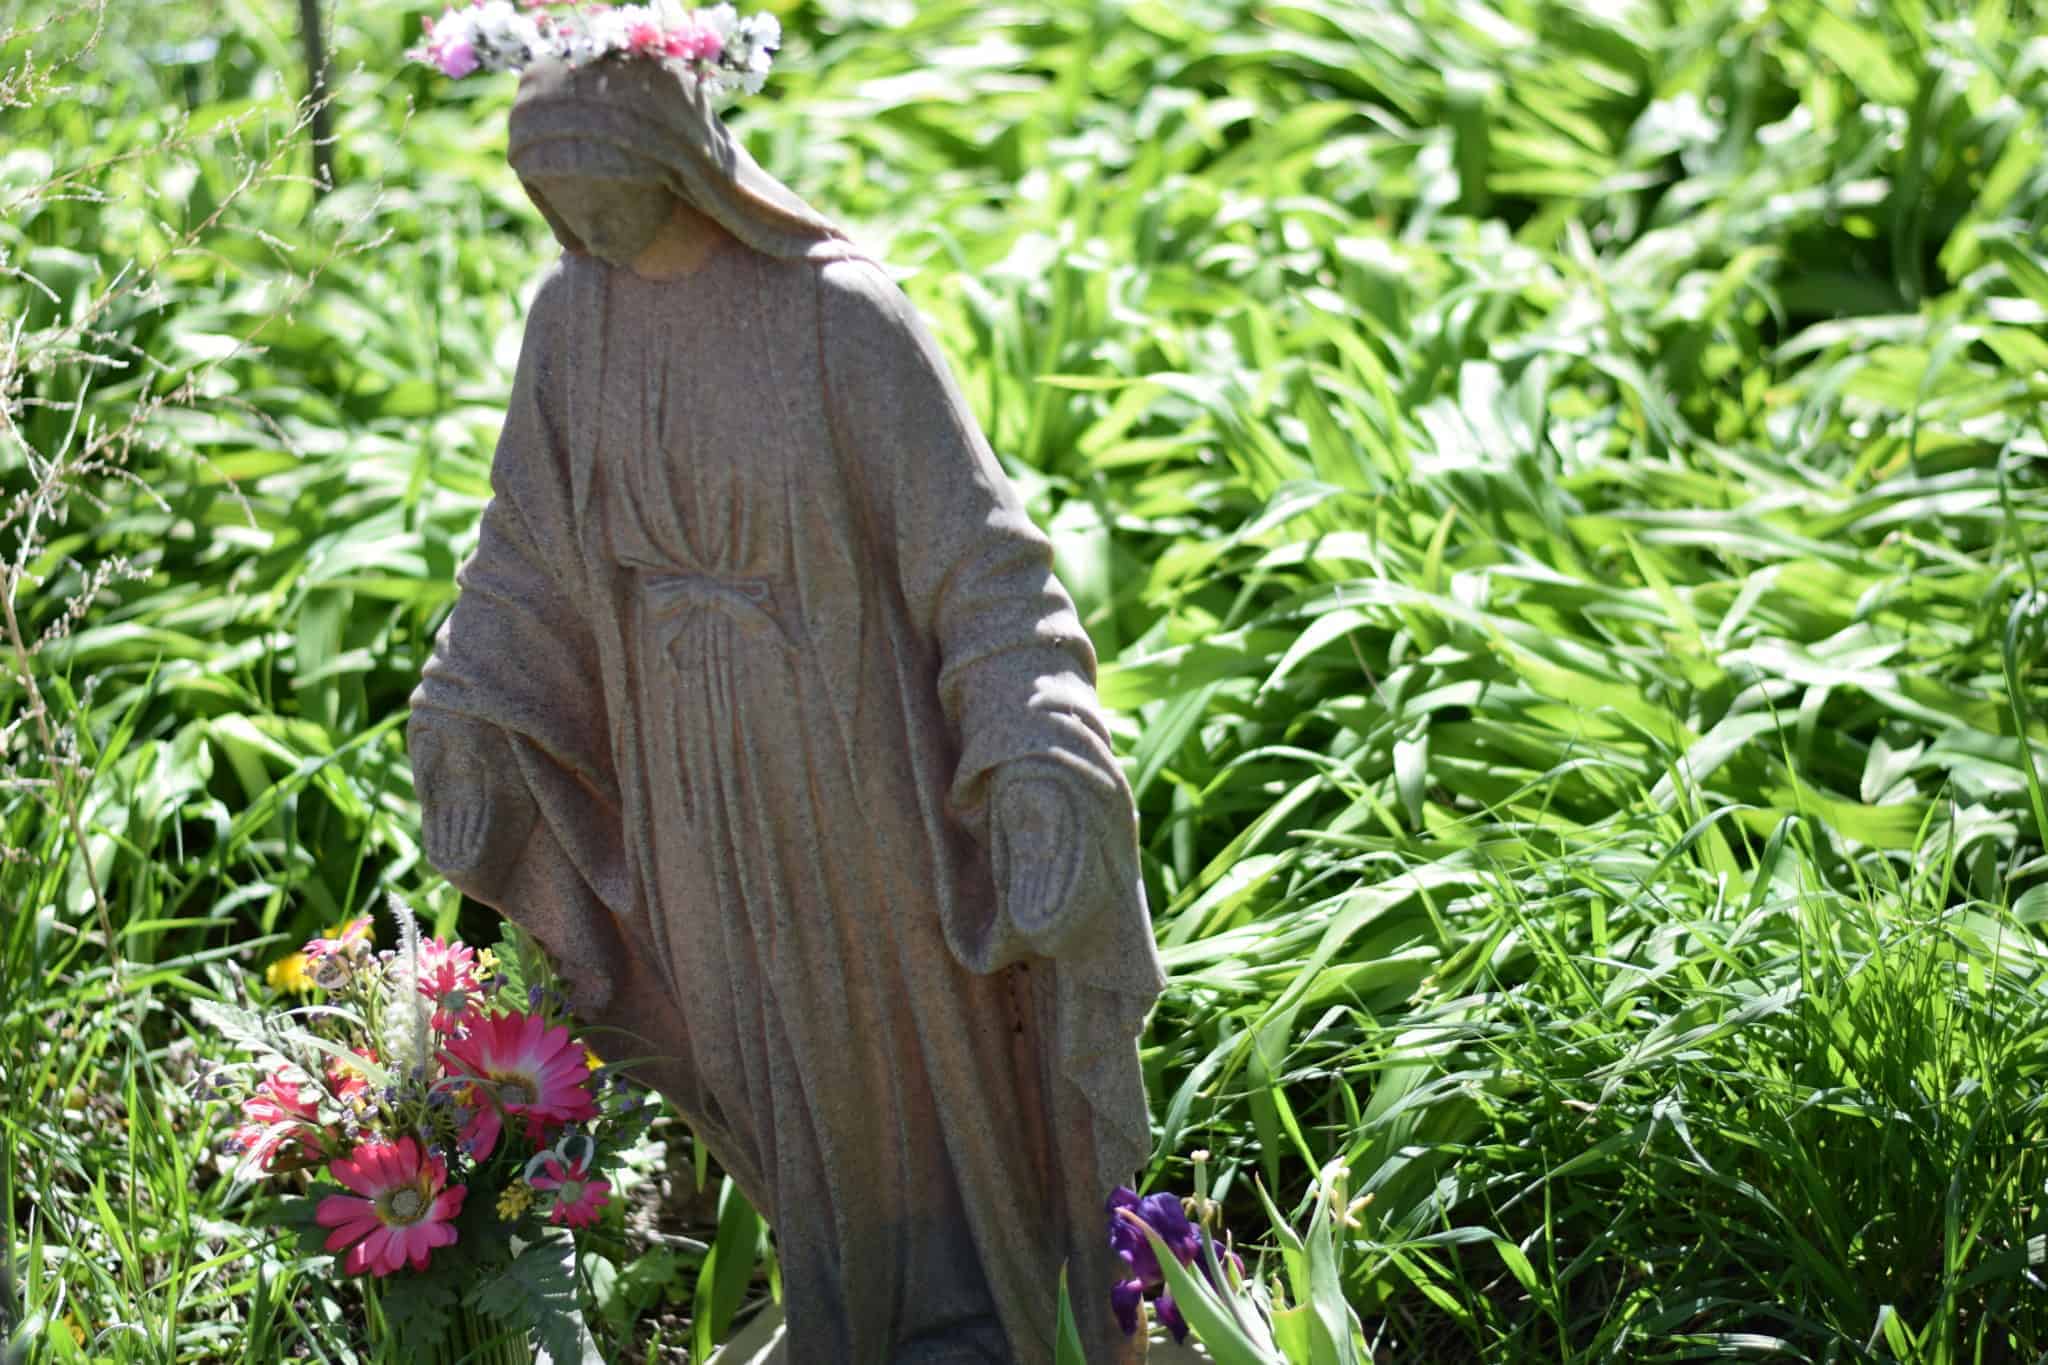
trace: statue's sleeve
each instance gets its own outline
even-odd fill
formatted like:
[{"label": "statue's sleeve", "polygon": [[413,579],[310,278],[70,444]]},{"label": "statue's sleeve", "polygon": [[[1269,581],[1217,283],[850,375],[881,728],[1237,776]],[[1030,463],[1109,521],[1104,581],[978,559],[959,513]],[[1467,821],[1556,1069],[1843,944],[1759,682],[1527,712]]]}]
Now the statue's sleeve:
[{"label": "statue's sleeve", "polygon": [[1122,786],[1092,688],[1097,660],[1073,604],[1053,574],[1051,544],[1030,518],[979,429],[932,338],[901,291],[871,262],[846,260],[829,266],[823,304],[828,397],[837,441],[851,456],[850,478],[861,485],[873,535],[893,562],[911,623],[938,655],[937,692],[961,754],[949,792],[949,811],[985,844],[993,778],[1006,763],[1033,758],[1087,769]]},{"label": "statue's sleeve", "polygon": [[948,810],[986,849],[1004,844],[1005,795],[1013,788],[1061,792],[1072,816],[1074,865],[1045,882],[1056,892],[1048,903],[1027,908],[1000,904],[994,910],[966,899],[949,907],[945,938],[966,966],[985,973],[1035,954],[1056,961],[1058,1069],[1087,1097],[1103,1172],[1125,1173],[1141,1160],[1148,1143],[1143,1086],[1132,1041],[1164,983],[1143,895],[1132,797],[1112,749],[1094,687],[1095,656],[1078,614],[1053,573],[1050,541],[1034,526],[974,420],[933,339],[903,294],[872,262],[846,261],[827,267],[821,297],[821,334],[828,407],[842,463],[866,494],[870,533],[893,558],[907,616],[936,656],[936,691],[959,754],[948,792]]},{"label": "statue's sleeve", "polygon": [[544,284],[530,313],[511,400],[492,464],[493,495],[484,512],[477,549],[456,577],[460,592],[412,699],[409,735],[428,857],[457,887],[527,928],[562,963],[578,1012],[590,1017],[606,1005],[620,970],[621,938],[615,917],[628,913],[621,819],[597,652],[571,519],[567,457],[556,426],[561,382],[550,352],[565,337],[560,316],[564,281],[559,273]]}]

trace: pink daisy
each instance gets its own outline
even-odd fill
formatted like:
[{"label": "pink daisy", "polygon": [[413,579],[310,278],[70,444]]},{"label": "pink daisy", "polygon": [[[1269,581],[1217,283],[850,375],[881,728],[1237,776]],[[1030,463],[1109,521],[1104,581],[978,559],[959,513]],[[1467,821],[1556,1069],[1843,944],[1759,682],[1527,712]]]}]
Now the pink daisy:
[{"label": "pink daisy", "polygon": [[367,949],[372,921],[367,917],[360,917],[326,936],[310,940],[301,948],[306,960],[305,974],[315,985],[327,990],[339,989],[348,979],[350,959],[361,949]]},{"label": "pink daisy", "polygon": [[316,1210],[316,1223],[332,1229],[324,1245],[329,1252],[349,1248],[343,1266],[345,1273],[387,1275],[409,1263],[415,1271],[426,1269],[432,1249],[456,1242],[458,1234],[451,1221],[460,1213],[467,1186],[446,1186],[446,1164],[437,1156],[423,1158],[418,1142],[409,1135],[396,1143],[363,1144],[349,1157],[330,1162],[329,1174],[360,1196],[332,1195],[322,1200]]},{"label": "pink daisy", "polygon": [[453,1033],[482,1012],[482,988],[477,976],[474,950],[458,941],[451,943],[435,938],[422,942],[420,950],[419,989],[433,1006],[432,1027],[443,1034]]},{"label": "pink daisy", "polygon": [[321,937],[310,940],[301,949],[311,959],[330,954],[347,954],[369,944],[372,920],[366,916],[353,919],[340,928]]},{"label": "pink daisy", "polygon": [[[329,1060],[325,1072],[325,1077],[331,1093],[345,1106],[368,1097],[370,1084],[366,1073],[347,1062],[337,1058]],[[351,1050],[358,1056],[372,1062],[376,1061],[374,1051],[359,1047]]]},{"label": "pink daisy", "polygon": [[553,1154],[544,1159],[544,1174],[533,1176],[528,1182],[534,1189],[554,1191],[554,1197],[549,1219],[551,1223],[580,1227],[594,1223],[600,1216],[600,1209],[609,1202],[610,1183],[604,1180],[591,1178],[587,1153],[582,1159],[565,1166],[564,1161]]},{"label": "pink daisy", "polygon": [[477,1110],[460,1137],[466,1151],[480,1160],[495,1148],[502,1126],[501,1113],[526,1116],[528,1138],[541,1141],[545,1126],[579,1122],[597,1117],[599,1112],[587,1088],[588,1052],[571,1038],[566,1027],[549,1027],[540,1013],[494,1014],[472,1021],[469,1032],[442,1051],[442,1059],[452,1075],[472,1077],[487,1084],[472,1088],[470,1100]]},{"label": "pink daisy", "polygon": [[[318,1160],[320,1134],[317,1124],[317,1101],[280,1070],[268,1075],[253,1094],[242,1102],[243,1123],[234,1134],[235,1142],[267,1171],[279,1155]],[[272,1131],[275,1124],[294,1122],[298,1127]]]}]

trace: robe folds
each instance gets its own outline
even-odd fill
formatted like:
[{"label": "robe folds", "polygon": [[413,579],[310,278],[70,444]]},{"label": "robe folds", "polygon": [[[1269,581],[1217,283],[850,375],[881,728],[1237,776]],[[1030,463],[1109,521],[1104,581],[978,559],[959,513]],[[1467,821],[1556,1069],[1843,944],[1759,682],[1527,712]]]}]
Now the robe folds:
[{"label": "robe folds", "polygon": [[[460,888],[529,928],[563,965],[579,1015],[632,1036],[623,1044],[777,1230],[792,1362],[1050,1361],[1059,1271],[1066,1264],[1091,1361],[1125,1358],[1106,1297],[1112,1270],[1102,1200],[1146,1159],[1150,1132],[1134,1041],[1162,983],[1137,865],[1134,812],[1096,705],[1093,652],[1050,559],[913,309],[878,266],[856,255],[783,261],[728,243],[692,275],[658,283],[571,253],[544,280],[533,306],[476,551],[415,698],[411,732],[430,857]],[[1019,782],[1057,791],[1075,818],[1045,905],[1006,904],[1004,793]]]}]

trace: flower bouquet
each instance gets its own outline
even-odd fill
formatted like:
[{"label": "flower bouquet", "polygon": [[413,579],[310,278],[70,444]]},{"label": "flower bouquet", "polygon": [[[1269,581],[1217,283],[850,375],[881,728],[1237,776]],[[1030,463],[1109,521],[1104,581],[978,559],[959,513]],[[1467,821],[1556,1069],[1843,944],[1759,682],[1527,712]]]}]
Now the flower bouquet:
[{"label": "flower bouquet", "polygon": [[573,1230],[598,1222],[611,1202],[606,1163],[641,1135],[656,1105],[576,1039],[542,953],[510,928],[497,948],[477,951],[458,941],[422,937],[411,911],[393,901],[402,936],[397,950],[374,951],[367,917],[306,945],[268,973],[272,986],[313,998],[292,1008],[264,1011],[206,1002],[194,1012],[250,1053],[246,1079],[232,1087],[240,1118],[226,1145],[239,1156],[238,1174],[300,1188],[299,1195],[264,1205],[272,1220],[298,1232],[305,1250],[335,1253],[340,1271],[361,1284],[372,1337],[400,1343],[421,1360],[518,1361],[540,1348],[556,1364],[583,1359],[591,1347],[575,1288]]}]

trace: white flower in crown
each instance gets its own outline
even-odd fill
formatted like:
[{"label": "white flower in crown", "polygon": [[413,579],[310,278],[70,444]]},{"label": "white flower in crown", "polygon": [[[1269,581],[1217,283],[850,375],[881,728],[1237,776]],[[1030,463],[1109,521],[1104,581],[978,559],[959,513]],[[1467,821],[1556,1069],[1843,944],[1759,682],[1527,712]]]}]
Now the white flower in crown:
[{"label": "white flower in crown", "polygon": [[575,66],[609,58],[633,58],[659,61],[689,78],[715,98],[739,90],[754,93],[761,89],[781,41],[781,26],[772,14],[741,18],[730,3],[692,10],[677,0],[653,0],[644,4],[559,7],[537,17],[518,12],[508,0],[477,0],[426,22],[425,40],[407,54],[458,80],[477,71],[516,71],[549,57]]},{"label": "white flower in crown", "polygon": [[517,11],[508,0],[482,0],[459,10],[450,8],[437,20],[426,20],[425,42],[408,55],[432,64],[452,78],[462,78],[479,69],[492,70],[516,69],[532,60],[543,41],[543,31],[538,21]]}]

